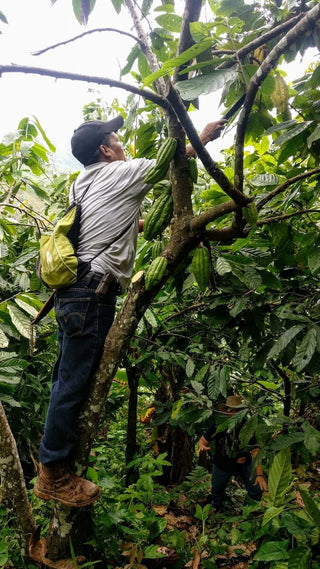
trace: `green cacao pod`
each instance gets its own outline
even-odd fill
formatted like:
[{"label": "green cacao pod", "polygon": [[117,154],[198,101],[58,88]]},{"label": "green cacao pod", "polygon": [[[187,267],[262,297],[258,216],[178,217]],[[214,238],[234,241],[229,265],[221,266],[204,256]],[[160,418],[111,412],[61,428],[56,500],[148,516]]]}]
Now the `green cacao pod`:
[{"label": "green cacao pod", "polygon": [[205,290],[209,284],[211,272],[211,264],[209,252],[206,247],[200,246],[195,250],[192,261],[192,270],[194,274],[197,283],[201,291]]},{"label": "green cacao pod", "polygon": [[161,146],[158,151],[156,158],[156,164],[158,168],[160,168],[165,165],[168,170],[170,163],[174,156],[176,150],[177,144],[177,139],[173,138],[167,138]]},{"label": "green cacao pod", "polygon": [[257,226],[258,212],[255,202],[252,202],[242,209],[243,215],[246,220],[250,225],[251,226]]},{"label": "green cacao pod", "polygon": [[146,290],[149,290],[159,283],[163,277],[166,271],[167,265],[167,259],[164,257],[156,257],[149,266],[146,272],[145,277],[145,286]]},{"label": "green cacao pod", "polygon": [[144,179],[145,182],[149,184],[153,185],[160,181],[164,179],[167,173],[168,169],[168,168],[165,164],[160,167],[156,164],[154,166],[150,168]]},{"label": "green cacao pod", "polygon": [[168,180],[163,180],[153,185],[153,195],[156,199],[157,198],[164,193],[168,193],[171,192],[172,186],[171,182]]},{"label": "green cacao pod", "polygon": [[171,194],[164,193],[153,204],[145,217],[144,224],[144,238],[147,240],[151,240],[160,235],[170,222],[172,216],[173,208],[173,203]]},{"label": "green cacao pod", "polygon": [[162,240],[155,240],[152,246],[152,250],[151,255],[152,253],[152,258],[154,259],[159,256],[164,249],[165,247],[165,242]]},{"label": "green cacao pod", "polygon": [[188,160],[189,175],[193,183],[197,183],[198,177],[198,170],[197,161],[195,158],[191,157]]}]

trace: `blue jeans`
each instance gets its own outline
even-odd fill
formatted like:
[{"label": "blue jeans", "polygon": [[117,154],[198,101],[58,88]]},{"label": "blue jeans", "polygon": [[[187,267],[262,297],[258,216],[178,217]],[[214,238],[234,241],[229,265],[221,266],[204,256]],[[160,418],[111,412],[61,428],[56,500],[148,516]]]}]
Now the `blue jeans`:
[{"label": "blue jeans", "polygon": [[255,500],[259,500],[262,496],[262,492],[259,485],[255,485],[256,478],[255,474],[251,479],[252,474],[253,462],[251,461],[241,467],[238,467],[232,472],[224,470],[214,464],[212,470],[212,487],[211,485],[212,503],[213,506],[220,506],[223,500],[225,490],[230,479],[233,475],[241,477],[244,481],[247,492],[250,497]]},{"label": "blue jeans", "polygon": [[107,293],[104,297],[100,298],[94,293],[99,281],[99,277],[91,272],[74,285],[57,291],[55,295],[55,311],[58,328],[58,338],[59,354],[53,370],[51,394],[44,431],[40,446],[40,462],[44,464],[67,459],[72,455],[77,435],[77,423],[79,412],[88,394],[92,378],[99,365],[106,336],[114,318],[116,301],[116,290]]}]

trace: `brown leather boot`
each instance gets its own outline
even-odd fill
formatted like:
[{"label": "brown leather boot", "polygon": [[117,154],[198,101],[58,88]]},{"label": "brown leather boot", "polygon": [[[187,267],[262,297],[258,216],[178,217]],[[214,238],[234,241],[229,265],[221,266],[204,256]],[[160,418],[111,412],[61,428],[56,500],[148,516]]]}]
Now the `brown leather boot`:
[{"label": "brown leather boot", "polygon": [[64,464],[58,463],[53,463],[49,465],[41,465],[39,475],[35,483],[33,492],[38,497],[44,500],[53,500],[70,507],[83,507],[87,506],[96,500],[100,495],[100,490],[97,485],[85,479],[78,476],[71,471],[69,467]]}]

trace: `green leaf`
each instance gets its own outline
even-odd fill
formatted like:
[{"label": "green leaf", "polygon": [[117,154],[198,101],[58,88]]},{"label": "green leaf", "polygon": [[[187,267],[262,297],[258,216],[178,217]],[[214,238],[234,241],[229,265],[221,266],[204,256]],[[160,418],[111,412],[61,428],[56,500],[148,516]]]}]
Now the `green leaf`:
[{"label": "green leaf", "polygon": [[95,0],[72,0],[73,7],[74,13],[76,17],[80,24],[85,25],[89,22],[88,21],[89,16],[95,5]]},{"label": "green leaf", "polygon": [[211,364],[205,364],[204,366],[200,368],[200,369],[197,373],[195,377],[195,381],[200,382],[204,381],[203,380],[206,376],[208,372],[210,365]]},{"label": "green leaf", "polygon": [[274,506],[281,505],[281,502],[285,493],[289,490],[292,473],[291,464],[291,458],[289,449],[282,449],[275,457],[269,472],[268,484],[269,486],[269,495],[272,501]]},{"label": "green leaf", "polygon": [[5,15],[1,10],[0,13],[0,20],[4,23],[8,23],[7,19]]},{"label": "green leaf", "polygon": [[9,340],[1,328],[0,326],[0,348],[6,348],[9,344]]},{"label": "green leaf", "polygon": [[56,148],[52,142],[50,141],[41,125],[37,117],[33,115],[33,118],[37,127],[41,133],[42,136],[49,148],[52,152],[56,152]]},{"label": "green leaf", "polygon": [[301,343],[298,348],[295,356],[292,362],[298,373],[307,366],[314,354],[317,349],[319,334],[319,330],[318,326],[312,326],[304,337]]},{"label": "green leaf", "polygon": [[154,328],[157,328],[158,324],[156,318],[153,313],[150,309],[147,309],[145,312],[144,317],[149,324]]},{"label": "green leaf", "polygon": [[9,313],[11,317],[12,322],[21,335],[29,339],[30,337],[30,319],[20,310],[14,305],[8,302],[7,308]]},{"label": "green leaf", "polygon": [[316,503],[311,497],[309,493],[306,489],[302,487],[298,487],[300,493],[306,509],[307,514],[312,518],[317,527],[320,527],[320,511]]},{"label": "green leaf", "polygon": [[150,85],[157,79],[167,74],[172,72],[177,67],[179,67],[193,59],[198,55],[203,52],[211,46],[214,40],[206,38],[205,40],[193,46],[180,54],[176,57],[168,59],[161,64],[161,69],[155,72],[144,78],[145,85]]},{"label": "green leaf", "polygon": [[276,507],[272,506],[270,507],[265,511],[262,523],[262,527],[266,525],[276,517],[278,517],[285,507],[284,505],[280,507]]},{"label": "green leaf", "polygon": [[1,567],[5,566],[9,558],[8,550],[8,546],[6,541],[4,540],[6,539],[2,539],[0,542],[0,565]]},{"label": "green leaf", "polygon": [[312,123],[312,121],[307,121],[300,123],[286,133],[285,133],[281,135],[274,141],[274,145],[279,147],[283,145],[293,138],[297,136],[306,130]]},{"label": "green leaf", "polygon": [[289,556],[288,569],[307,569],[309,566],[309,558],[311,550],[307,548],[302,546],[298,546],[297,548],[293,549],[289,552]]},{"label": "green leaf", "polygon": [[20,298],[17,297],[14,299],[17,305],[23,310],[29,314],[34,317],[37,315],[38,311],[38,310]]},{"label": "green leaf", "polygon": [[228,82],[235,81],[237,77],[236,67],[235,66],[231,68],[222,70],[217,70],[208,74],[195,77],[195,78],[177,82],[175,86],[179,92],[183,100],[195,100],[198,96],[207,94],[222,88]]},{"label": "green leaf", "polygon": [[156,20],[159,25],[170,32],[177,33],[179,33],[181,29],[182,19],[182,17],[175,14],[164,14],[157,17]]},{"label": "green leaf", "polygon": [[313,143],[314,142],[320,139],[320,125],[317,125],[315,129],[311,135],[307,138],[307,142],[308,148],[312,148],[311,147]]},{"label": "green leaf", "polygon": [[255,560],[268,562],[273,561],[278,561],[287,560],[289,557],[288,549],[289,541],[287,538],[287,540],[277,541],[268,541],[262,544],[262,545],[258,550],[254,557]]},{"label": "green leaf", "polygon": [[309,253],[307,258],[308,260],[308,266],[312,274],[316,274],[318,271],[320,267],[320,252],[318,247],[317,247]]},{"label": "green leaf", "polygon": [[257,427],[258,421],[258,416],[259,415],[255,414],[253,416],[248,418],[244,424],[240,431],[239,436],[242,446],[242,447],[246,447],[249,443],[249,442],[254,435]]},{"label": "green leaf", "polygon": [[278,450],[287,449],[291,447],[293,445],[301,442],[304,441],[305,436],[304,433],[298,432],[294,433],[291,433],[287,435],[281,436],[273,440],[270,444],[270,448],[273,450]]},{"label": "green leaf", "polygon": [[319,431],[312,426],[307,420],[303,425],[304,435],[304,444],[305,446],[312,456],[317,456],[320,452],[320,435]]},{"label": "green leaf", "polygon": [[250,180],[250,182],[253,186],[258,187],[273,186],[278,184],[279,182],[279,177],[273,174],[269,174],[265,173],[267,174],[261,174],[256,176]]},{"label": "green leaf", "polygon": [[232,269],[230,263],[225,259],[221,257],[219,257],[216,262],[216,270],[218,274],[222,276],[227,273],[230,272],[232,272]]},{"label": "green leaf", "polygon": [[123,0],[111,0],[115,10],[118,14],[120,13],[122,5],[123,5]]},{"label": "green leaf", "polygon": [[188,378],[192,377],[193,374],[195,369],[195,365],[192,359],[190,358],[188,358],[185,371]]},{"label": "green leaf", "polygon": [[290,328],[284,332],[276,342],[271,349],[268,354],[268,358],[272,358],[278,355],[287,347],[288,343],[300,333],[305,327],[305,325],[301,324],[299,325],[295,325]]}]

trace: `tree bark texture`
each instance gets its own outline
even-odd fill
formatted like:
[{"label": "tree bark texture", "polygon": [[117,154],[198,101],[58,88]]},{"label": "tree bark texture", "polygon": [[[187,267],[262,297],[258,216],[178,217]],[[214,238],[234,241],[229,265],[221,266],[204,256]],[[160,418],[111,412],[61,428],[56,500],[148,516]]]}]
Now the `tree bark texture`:
[{"label": "tree bark texture", "polygon": [[27,553],[29,540],[31,536],[36,530],[36,524],[28,497],[24,476],[16,443],[12,433],[2,404],[0,402],[0,452],[1,500],[5,505],[8,511],[16,521],[15,526],[20,530],[22,557]]}]

